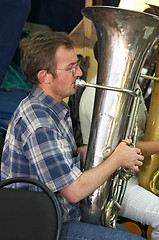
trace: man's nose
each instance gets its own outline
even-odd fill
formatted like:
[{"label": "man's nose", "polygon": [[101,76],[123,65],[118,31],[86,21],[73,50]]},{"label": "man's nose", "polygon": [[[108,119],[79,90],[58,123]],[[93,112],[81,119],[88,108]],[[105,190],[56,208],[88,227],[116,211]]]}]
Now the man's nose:
[{"label": "man's nose", "polygon": [[81,69],[79,65],[76,70],[76,76],[82,76],[83,74],[82,70]]}]

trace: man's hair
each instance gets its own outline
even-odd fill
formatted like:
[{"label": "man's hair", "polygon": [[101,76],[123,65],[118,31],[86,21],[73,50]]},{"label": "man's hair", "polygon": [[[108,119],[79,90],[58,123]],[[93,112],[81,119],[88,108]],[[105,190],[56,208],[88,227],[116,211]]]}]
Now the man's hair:
[{"label": "man's hair", "polygon": [[69,49],[74,47],[74,45],[73,41],[69,38],[67,33],[62,32],[44,31],[39,31],[29,35],[28,37],[22,39],[19,46],[20,46],[21,54],[21,66],[24,73],[27,77],[34,85],[38,85],[39,81],[37,75],[40,70],[45,70],[49,73],[52,73],[55,78],[56,76],[56,68],[57,64],[56,59],[56,52],[59,47],[62,46]]}]

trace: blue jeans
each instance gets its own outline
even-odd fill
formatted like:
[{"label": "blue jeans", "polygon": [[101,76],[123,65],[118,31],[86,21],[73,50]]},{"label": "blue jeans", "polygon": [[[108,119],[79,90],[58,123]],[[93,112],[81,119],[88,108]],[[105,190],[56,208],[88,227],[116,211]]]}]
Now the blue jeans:
[{"label": "blue jeans", "polygon": [[61,240],[121,240],[119,239],[126,240],[144,240],[145,238],[133,234],[128,232],[127,231],[125,228],[118,224],[116,229],[113,229],[96,225],[94,225],[82,222],[67,222],[69,223],[64,223],[63,226],[61,238]]}]

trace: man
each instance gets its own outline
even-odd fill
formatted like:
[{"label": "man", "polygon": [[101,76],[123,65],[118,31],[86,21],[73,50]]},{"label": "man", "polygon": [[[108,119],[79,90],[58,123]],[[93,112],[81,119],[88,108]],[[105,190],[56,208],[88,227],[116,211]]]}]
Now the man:
[{"label": "man", "polygon": [[[20,45],[22,58],[21,63],[23,71],[34,85],[33,89],[26,99],[21,102],[14,114],[9,125],[3,150],[1,175],[3,180],[12,177],[21,176],[25,176],[38,179],[44,183],[54,192],[56,192],[63,212],[63,227],[61,239],[101,239],[130,239],[143,239],[142,237],[131,234],[121,228],[117,230],[81,222],[80,200],[91,194],[97,188],[118,168],[122,166],[138,172],[138,166],[141,166],[144,158],[140,155],[141,151],[137,148],[131,148],[124,142],[120,143],[108,159],[96,167],[84,172],[80,171],[80,156],[79,151],[84,157],[85,152],[77,149],[73,135],[69,109],[67,105],[62,100],[76,92],[75,83],[76,79],[82,75],[78,60],[72,42],[65,33],[49,32],[37,32],[22,40]],[[22,187],[29,188],[29,186],[20,186]],[[129,144],[132,141],[128,140]]]}]

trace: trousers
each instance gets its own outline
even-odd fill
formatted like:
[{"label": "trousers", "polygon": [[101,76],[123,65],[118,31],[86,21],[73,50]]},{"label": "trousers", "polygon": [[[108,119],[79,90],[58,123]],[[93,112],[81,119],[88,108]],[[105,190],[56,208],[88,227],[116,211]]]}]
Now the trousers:
[{"label": "trousers", "polygon": [[129,180],[128,184],[119,214],[119,215],[139,222],[143,223],[147,225],[151,225],[154,229],[151,234],[151,240],[158,240],[159,238],[159,197],[149,191],[138,185],[138,179],[136,175],[135,177]]},{"label": "trousers", "polygon": [[135,235],[126,231],[126,229],[122,226],[118,224],[117,225],[116,229],[112,229],[107,227],[104,227],[97,225],[90,224],[82,222],[68,222],[63,224],[62,234],[61,236],[61,240],[121,240],[119,239],[126,240],[145,240],[145,239],[137,235]]}]

